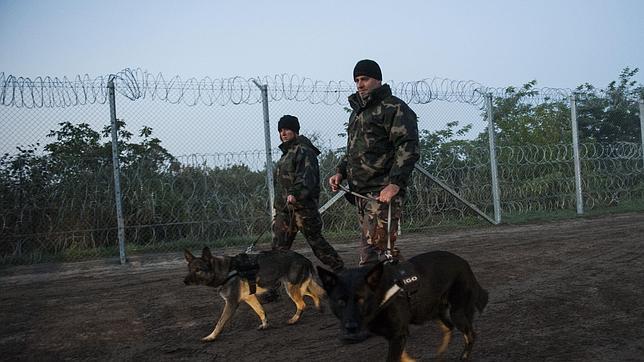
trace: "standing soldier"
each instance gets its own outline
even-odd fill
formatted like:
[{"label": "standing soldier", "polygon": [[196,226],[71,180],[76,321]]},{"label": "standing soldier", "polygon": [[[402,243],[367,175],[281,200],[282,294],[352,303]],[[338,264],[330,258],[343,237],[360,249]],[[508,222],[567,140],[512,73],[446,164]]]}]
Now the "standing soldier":
[{"label": "standing soldier", "polygon": [[[390,238],[393,255],[396,259],[400,255],[394,245],[406,187],[420,152],[416,115],[404,101],[392,95],[389,85],[382,83],[382,74],[379,66],[374,60],[361,60],[354,66],[353,77],[358,91],[348,98],[353,111],[350,115],[347,132],[348,137],[346,154],[337,167],[336,174],[328,180],[333,191],[337,191],[343,179],[347,179],[350,190],[371,199],[355,198],[361,231],[360,258],[360,265],[375,263],[387,249],[388,238]],[[391,204],[391,219],[387,216]]]}]

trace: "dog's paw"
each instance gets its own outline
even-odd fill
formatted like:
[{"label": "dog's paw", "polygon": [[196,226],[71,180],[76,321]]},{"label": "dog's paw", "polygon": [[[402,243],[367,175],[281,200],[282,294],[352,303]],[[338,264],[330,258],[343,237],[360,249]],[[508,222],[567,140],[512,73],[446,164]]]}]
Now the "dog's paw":
[{"label": "dog's paw", "polygon": [[263,323],[258,326],[257,330],[265,330],[269,328],[269,327],[268,323]]},{"label": "dog's paw", "polygon": [[214,341],[216,338],[215,336],[210,335],[208,336],[204,337],[200,340],[205,343]]},{"label": "dog's paw", "polygon": [[299,316],[295,316],[291,318],[286,322],[290,325],[294,324],[298,322],[300,318]]}]

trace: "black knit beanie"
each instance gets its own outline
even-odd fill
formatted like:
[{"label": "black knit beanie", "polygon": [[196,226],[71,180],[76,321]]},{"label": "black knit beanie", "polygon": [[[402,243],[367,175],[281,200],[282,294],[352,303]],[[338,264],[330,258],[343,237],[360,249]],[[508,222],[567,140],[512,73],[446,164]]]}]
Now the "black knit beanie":
[{"label": "black knit beanie", "polygon": [[278,131],[281,131],[283,129],[289,129],[293,131],[294,132],[299,134],[300,127],[299,122],[297,117],[290,115],[285,115],[280,118],[280,119],[278,123]]},{"label": "black knit beanie", "polygon": [[374,60],[365,59],[360,61],[355,65],[353,73],[353,79],[359,76],[367,76],[374,79],[382,81],[382,75],[381,70],[379,66]]}]

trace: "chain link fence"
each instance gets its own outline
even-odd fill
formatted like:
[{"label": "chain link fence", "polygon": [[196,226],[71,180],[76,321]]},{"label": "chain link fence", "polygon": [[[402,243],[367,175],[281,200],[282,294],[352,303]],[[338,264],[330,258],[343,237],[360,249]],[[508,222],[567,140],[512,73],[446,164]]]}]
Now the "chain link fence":
[{"label": "chain link fence", "polygon": [[[184,81],[176,77],[168,80],[138,70],[119,73],[116,77],[116,112],[125,246],[128,254],[144,251],[174,251],[191,246],[232,244],[247,245],[262,234],[267,241],[271,219],[261,92],[254,83],[267,84],[270,127],[270,157],[275,163],[280,157],[277,121],[285,113],[299,117],[302,131],[323,151],[319,158],[322,180],[322,205],[334,196],[326,185],[344,151],[346,122],[349,116],[346,99],[353,90],[352,85],[340,82],[317,82],[283,75],[273,78]],[[446,224],[464,225],[487,222],[466,204],[471,203],[487,215],[498,213],[504,217],[537,211],[546,212],[579,208],[580,200],[586,209],[611,206],[620,202],[644,200],[644,178],[641,142],[623,141],[607,143],[582,141],[578,149],[581,184],[575,182],[575,153],[572,140],[570,91],[547,89],[523,96],[507,111],[508,91],[485,88],[477,83],[437,79],[391,84],[395,94],[408,102],[418,115],[423,156],[417,165],[450,187],[450,192],[420,172],[415,171],[406,200],[401,229],[427,229]],[[4,263],[38,262],[53,258],[70,260],[118,254],[118,228],[112,154],[110,106],[106,88],[107,78],[65,80],[16,78],[2,74],[0,82],[4,85],[0,113],[2,159],[0,163],[0,259]],[[341,199],[323,213],[326,233],[358,233],[354,209]],[[512,128],[525,121],[515,113],[523,107],[533,110],[537,119],[550,119],[547,128],[526,130]],[[493,139],[488,136],[489,114],[496,126]],[[490,163],[492,151],[497,164]],[[575,195],[581,189],[582,201]]]}]

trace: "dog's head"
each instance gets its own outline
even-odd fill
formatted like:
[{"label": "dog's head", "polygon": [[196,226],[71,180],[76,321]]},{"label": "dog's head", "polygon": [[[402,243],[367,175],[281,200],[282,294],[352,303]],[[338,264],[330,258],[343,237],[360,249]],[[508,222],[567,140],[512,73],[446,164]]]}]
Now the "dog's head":
[{"label": "dog's head", "polygon": [[189,274],[184,278],[184,283],[187,285],[199,285],[218,286],[222,284],[226,281],[229,270],[229,263],[226,257],[218,256],[213,256],[209,248],[204,246],[201,257],[195,257],[189,250],[185,249],[184,254],[185,258],[188,263]]},{"label": "dog's head", "polygon": [[367,324],[373,319],[380,309],[380,305],[382,300],[381,283],[383,276],[383,262],[371,268],[364,268],[348,269],[339,274],[334,273],[318,266],[318,274],[329,299],[332,311],[340,321],[344,339],[350,339],[363,333],[367,330]]}]

